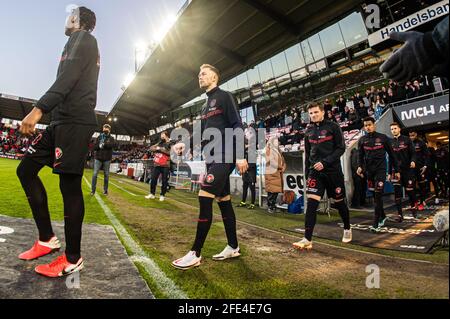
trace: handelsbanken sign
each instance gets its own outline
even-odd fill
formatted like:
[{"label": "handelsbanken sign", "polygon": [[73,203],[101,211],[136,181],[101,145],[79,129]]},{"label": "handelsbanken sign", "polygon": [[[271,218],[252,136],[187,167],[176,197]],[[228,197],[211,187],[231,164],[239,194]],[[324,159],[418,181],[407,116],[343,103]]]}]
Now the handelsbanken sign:
[{"label": "handelsbanken sign", "polygon": [[377,31],[369,35],[368,40],[371,47],[376,45],[389,39],[389,34],[392,32],[403,32],[408,31],[414,29],[419,26],[428,22],[442,17],[449,14],[449,0],[444,0],[446,1],[441,1],[433,5],[411,15],[388,26],[384,27]]},{"label": "handelsbanken sign", "polygon": [[450,96],[446,95],[422,101],[412,103],[400,106],[393,108],[397,116],[401,121],[405,127],[414,127],[429,124],[440,122],[449,121],[449,97]]}]

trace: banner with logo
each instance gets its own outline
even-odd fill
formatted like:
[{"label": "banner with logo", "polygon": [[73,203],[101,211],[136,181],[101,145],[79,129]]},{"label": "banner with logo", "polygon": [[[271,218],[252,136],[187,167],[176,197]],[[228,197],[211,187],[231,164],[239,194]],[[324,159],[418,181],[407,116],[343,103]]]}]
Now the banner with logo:
[{"label": "banner with logo", "polygon": [[372,47],[389,39],[389,34],[392,32],[403,32],[408,31],[414,29],[419,26],[431,21],[445,16],[449,14],[449,1],[445,0],[437,3],[413,14],[386,27],[381,28],[380,30],[370,34],[368,38],[370,47]]},{"label": "banner with logo", "polygon": [[394,111],[399,119],[403,123],[405,127],[413,127],[447,121],[449,120],[449,96],[445,95],[422,101],[411,103],[404,105],[399,106],[394,108]]}]

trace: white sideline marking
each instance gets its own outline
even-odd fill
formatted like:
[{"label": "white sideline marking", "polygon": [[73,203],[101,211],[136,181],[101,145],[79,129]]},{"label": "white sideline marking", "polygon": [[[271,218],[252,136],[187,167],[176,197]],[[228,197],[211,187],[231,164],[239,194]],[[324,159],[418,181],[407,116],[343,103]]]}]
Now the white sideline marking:
[{"label": "white sideline marking", "polygon": [[[163,291],[166,296],[171,299],[188,299],[187,295],[171,280],[164,273],[142,248],[131,236],[125,228],[115,216],[99,195],[95,193],[95,197],[118,234],[132,254],[129,258],[133,261],[140,263],[161,291]],[[83,177],[88,186],[92,188],[86,177]]]},{"label": "white sideline marking", "polygon": [[[111,184],[125,192],[133,196],[139,196],[131,192],[116,184],[110,181],[109,180],[109,184]],[[99,176],[97,177],[101,179],[104,180],[104,178]]]}]

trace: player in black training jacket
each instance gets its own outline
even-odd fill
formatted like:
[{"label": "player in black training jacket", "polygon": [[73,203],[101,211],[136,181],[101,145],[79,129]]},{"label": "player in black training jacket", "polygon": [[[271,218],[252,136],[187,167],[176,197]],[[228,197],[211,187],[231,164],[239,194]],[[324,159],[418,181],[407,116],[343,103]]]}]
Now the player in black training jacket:
[{"label": "player in black training jacket", "polygon": [[396,158],[395,157],[389,139],[386,135],[376,132],[375,118],[370,117],[363,119],[364,128],[368,134],[360,138],[358,147],[359,151],[359,166],[356,174],[361,176],[366,175],[368,182],[368,189],[374,191],[375,208],[374,219],[373,226],[369,227],[372,232],[380,232],[380,227],[384,226],[387,219],[384,212],[382,195],[383,196],[386,177],[387,166],[386,159],[386,153],[389,157],[389,173],[394,179],[398,180],[401,178]]},{"label": "player in black training jacket", "polygon": [[427,171],[430,165],[429,162],[429,151],[427,146],[425,142],[418,138],[417,131],[413,130],[409,130],[409,136],[415,148],[417,161],[415,171],[417,181],[419,185],[420,195],[420,201],[418,205],[418,210],[421,211],[426,207],[427,183],[428,182],[427,175]]},{"label": "player in black training jacket", "polygon": [[205,90],[208,98],[201,115],[201,130],[202,136],[205,130],[211,129],[221,134],[219,137],[215,136],[212,141],[208,135],[202,137],[202,144],[207,144],[203,150],[207,168],[207,173],[199,194],[199,202],[200,210],[195,241],[190,252],[183,257],[172,262],[172,266],[178,269],[186,270],[190,268],[199,266],[201,262],[201,251],[212,223],[212,206],[215,198],[218,202],[226,232],[228,244],[222,252],[213,256],[213,260],[222,260],[239,257],[240,253],[236,231],[236,219],[231,200],[229,178],[236,166],[240,173],[244,174],[248,168],[248,164],[244,157],[244,150],[242,149],[242,159],[240,157],[233,139],[225,140],[225,130],[230,129],[240,131],[243,142],[244,136],[242,122],[235,99],[231,93],[221,90],[218,85],[220,75],[218,70],[213,66],[206,64],[201,66],[199,76],[199,86]]},{"label": "player in black training jacket", "polygon": [[448,144],[443,146],[441,142],[437,142],[436,159],[437,157],[437,177],[441,192],[440,198],[447,199],[448,197],[448,192],[449,188],[448,186],[449,164],[449,157]]},{"label": "player in black training jacket", "polygon": [[404,187],[408,195],[413,215],[415,216],[415,205],[416,201],[415,188],[415,174],[414,169],[416,165],[416,156],[415,149],[409,137],[401,135],[401,126],[395,122],[390,125],[393,138],[390,140],[393,151],[398,163],[400,175],[401,179],[395,179],[390,175],[387,180],[391,180],[394,186],[394,191],[395,201],[398,213],[398,222],[403,222],[402,203],[402,187]]},{"label": "player in black training jacket", "polygon": [[340,158],[345,152],[345,143],[342,131],[338,124],[324,119],[325,115],[324,107],[316,103],[308,105],[308,111],[311,119],[311,123],[305,132],[305,173],[307,181],[307,206],[305,220],[305,237],[300,241],[293,244],[294,248],[312,250],[312,237],[314,228],[316,221],[317,210],[321,199],[326,191],[329,198],[334,200],[334,205],[338,210],[344,224],[344,233],[342,241],[348,244],[352,239],[352,234],[350,224],[348,207],[346,201],[346,195],[344,177],[341,166]]},{"label": "player in black training jacket", "polygon": [[84,7],[75,8],[66,20],[65,33],[69,38],[65,46],[61,57],[56,80],[47,92],[36,104],[31,113],[22,120],[20,132],[28,137],[34,134],[36,125],[44,114],[51,112],[51,123],[45,131],[34,139],[18,168],[17,173],[30,204],[39,233],[39,238],[32,248],[18,257],[24,260],[34,260],[59,249],[61,245],[52,228],[48,207],[46,191],[37,174],[45,166],[53,167],[53,173],[60,175],[60,189],[63,197],[66,247],[65,253],[49,264],[36,266],[35,271],[39,274],[50,277],[58,277],[80,271],[84,265],[81,256],[80,247],[84,214],[84,203],[81,185],[85,160],[88,153],[88,145],[97,127],[97,122],[95,112],[100,61],[97,41],[91,34],[96,24],[96,16],[92,11]]}]

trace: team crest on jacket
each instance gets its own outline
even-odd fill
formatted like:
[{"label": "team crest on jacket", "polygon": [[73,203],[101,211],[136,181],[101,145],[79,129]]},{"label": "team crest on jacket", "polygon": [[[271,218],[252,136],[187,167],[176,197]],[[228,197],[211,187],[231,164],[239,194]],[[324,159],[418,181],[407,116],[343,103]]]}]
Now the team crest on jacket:
[{"label": "team crest on jacket", "polygon": [[337,188],[336,188],[335,192],[337,195],[341,194],[342,190],[343,189],[339,187]]},{"label": "team crest on jacket", "polygon": [[375,142],[377,143],[381,143],[381,139],[380,138],[376,138]]},{"label": "team crest on jacket", "polygon": [[63,153],[62,149],[58,147],[58,148],[55,149],[55,157],[56,159],[60,159],[63,155]]},{"label": "team crest on jacket", "polygon": [[321,133],[321,135],[325,135],[329,132],[326,130],[322,130]]},{"label": "team crest on jacket", "polygon": [[217,103],[217,101],[218,100],[214,99],[210,101],[210,107],[215,107]]},{"label": "team crest on jacket", "polygon": [[210,184],[213,183],[215,178],[213,174],[208,174],[210,175],[207,175],[206,179],[206,183]]}]

